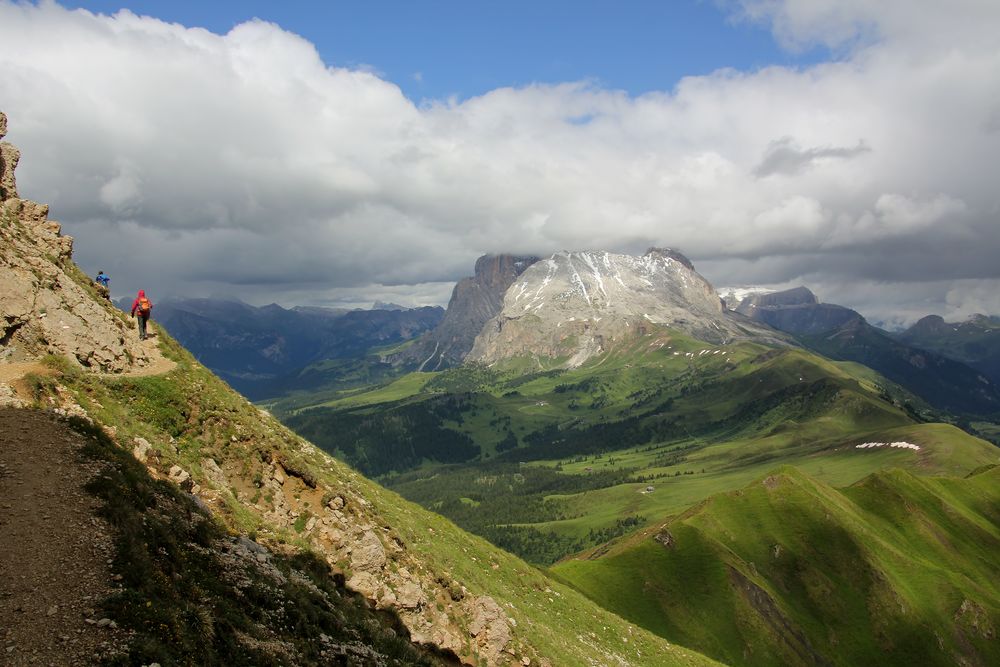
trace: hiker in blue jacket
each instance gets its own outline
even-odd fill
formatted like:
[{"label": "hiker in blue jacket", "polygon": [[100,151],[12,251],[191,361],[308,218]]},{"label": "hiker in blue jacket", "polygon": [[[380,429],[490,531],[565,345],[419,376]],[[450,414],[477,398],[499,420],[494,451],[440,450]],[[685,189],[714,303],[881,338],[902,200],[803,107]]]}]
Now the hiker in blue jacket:
[{"label": "hiker in blue jacket", "polygon": [[110,278],[101,269],[95,279],[98,286],[98,290],[101,295],[110,300],[110,290],[109,288]]}]

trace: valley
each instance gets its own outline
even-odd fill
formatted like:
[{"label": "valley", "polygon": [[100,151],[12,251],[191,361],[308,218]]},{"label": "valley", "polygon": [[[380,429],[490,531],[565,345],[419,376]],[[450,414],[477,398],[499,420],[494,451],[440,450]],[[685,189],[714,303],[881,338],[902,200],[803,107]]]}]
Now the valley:
[{"label": "valley", "polygon": [[[736,489],[777,465],[792,464],[829,484],[846,485],[884,467],[899,466],[921,474],[965,474],[983,463],[996,462],[996,449],[948,424],[923,423],[914,418],[912,405],[920,400],[872,373],[856,373],[856,365],[832,362],[798,348],[774,348],[752,343],[711,346],[678,332],[663,330],[646,334],[627,347],[578,368],[525,374],[468,366],[439,373],[411,374],[371,391],[354,391],[316,405],[306,403],[277,415],[302,434],[406,496],[542,566],[683,509],[715,493]],[[871,441],[909,441],[922,449],[859,450],[855,445]]]}]

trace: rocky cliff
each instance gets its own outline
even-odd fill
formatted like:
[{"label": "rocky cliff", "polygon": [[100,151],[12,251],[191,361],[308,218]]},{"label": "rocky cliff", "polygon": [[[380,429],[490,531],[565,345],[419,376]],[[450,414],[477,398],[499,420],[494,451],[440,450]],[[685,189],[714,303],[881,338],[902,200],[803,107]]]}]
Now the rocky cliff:
[{"label": "rocky cliff", "polygon": [[562,360],[563,366],[574,367],[612,348],[617,342],[646,333],[656,327],[672,327],[704,340],[720,343],[753,334],[754,326],[736,320],[727,313],[714,289],[682,254],[670,249],[651,248],[644,255],[635,256],[602,252],[560,252],[531,266],[505,293],[501,312],[487,323],[476,340],[468,359],[488,363],[512,357],[545,357]]},{"label": "rocky cliff", "polygon": [[[11,144],[4,142],[0,146],[0,264],[4,276],[0,284],[0,358],[12,361],[27,361],[48,354],[64,355],[81,367],[112,373],[120,373],[151,364],[150,348],[139,341],[129,319],[114,309],[109,302],[99,299],[92,283],[71,260],[73,238],[61,235],[61,225],[48,219],[48,206],[18,198],[13,173],[19,154]],[[7,124],[5,115],[0,112],[0,139],[4,136]]]},{"label": "rocky cliff", "polygon": [[522,273],[539,260],[536,256],[483,255],[476,262],[474,275],[460,280],[455,286],[443,320],[435,329],[406,350],[394,360],[419,364],[417,369],[431,371],[449,367],[461,363],[469,353],[477,336],[488,321],[500,312],[505,292]]}]

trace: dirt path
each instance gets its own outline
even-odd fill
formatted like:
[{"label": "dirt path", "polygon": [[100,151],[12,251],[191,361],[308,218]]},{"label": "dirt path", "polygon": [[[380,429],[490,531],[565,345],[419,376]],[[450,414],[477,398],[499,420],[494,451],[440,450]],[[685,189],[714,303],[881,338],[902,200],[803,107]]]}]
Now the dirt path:
[{"label": "dirt path", "polygon": [[89,665],[121,644],[123,634],[102,617],[95,606],[112,591],[114,585],[108,563],[114,551],[107,524],[94,514],[99,501],[83,489],[84,484],[101,470],[99,465],[79,459],[84,438],[45,412],[0,407],[0,665]]},{"label": "dirt path", "polygon": [[152,363],[142,367],[136,367],[126,373],[114,374],[106,374],[104,375],[115,377],[141,377],[164,374],[173,370],[177,365],[175,362],[164,357],[161,352],[157,341],[158,335],[155,327],[149,322],[149,331],[147,339],[140,344],[146,352]]},{"label": "dirt path", "polygon": [[0,383],[2,383],[10,385],[30,373],[43,373],[47,371],[46,367],[35,361],[30,362],[0,363]]},{"label": "dirt path", "polygon": [[[164,374],[176,369],[177,363],[163,356],[158,345],[156,330],[151,328],[150,334],[146,341],[140,343],[148,356],[150,363],[141,367],[136,367],[124,373],[101,373],[102,377],[144,377]],[[7,362],[0,360],[0,385],[7,385],[12,395],[18,396],[24,401],[30,401],[25,388],[20,381],[28,374],[51,374],[52,370],[37,361],[17,362]]]}]

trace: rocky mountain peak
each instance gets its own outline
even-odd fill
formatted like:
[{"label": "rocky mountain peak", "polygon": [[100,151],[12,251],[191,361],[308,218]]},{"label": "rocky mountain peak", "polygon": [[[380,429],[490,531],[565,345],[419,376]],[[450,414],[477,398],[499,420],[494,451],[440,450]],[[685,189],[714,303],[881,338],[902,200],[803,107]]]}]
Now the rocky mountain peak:
[{"label": "rocky mountain peak", "polygon": [[512,283],[528,268],[539,261],[538,257],[507,254],[488,254],[476,259],[474,276],[462,279],[456,284],[443,319],[438,326],[396,357],[389,359],[394,363],[417,363],[419,370],[436,370],[459,364],[466,358],[472,348],[475,339],[488,321],[500,312],[504,294]]},{"label": "rocky mountain peak", "polygon": [[912,325],[906,333],[923,334],[934,334],[944,331],[947,325],[942,316],[932,314],[922,318]]},{"label": "rocky mountain peak", "polygon": [[710,283],[694,270],[691,261],[673,249],[652,248],[643,255],[637,256],[600,251],[559,252],[530,266],[511,286],[504,296],[502,310],[482,329],[467,359],[487,363],[510,357],[567,358],[564,365],[572,367],[612,348],[616,342],[650,331],[657,326],[673,327],[705,340],[721,341],[746,333],[725,314],[721,302]]},{"label": "rocky mountain peak", "polygon": [[745,314],[747,308],[777,308],[799,306],[811,306],[819,303],[817,297],[805,285],[791,289],[763,294],[753,294],[743,300],[737,310]]},{"label": "rocky mountain peak", "polygon": [[539,258],[532,256],[520,256],[508,254],[487,254],[478,258],[475,264],[473,280],[479,285],[489,288],[501,288],[505,290],[515,278],[523,272],[530,265],[537,262]]},{"label": "rocky mountain peak", "polygon": [[[83,275],[71,260],[73,238],[61,235],[61,224],[48,219],[48,206],[17,197],[13,173],[20,154],[10,143],[2,142],[0,146],[0,267],[4,277],[0,284],[0,359],[11,361],[29,361],[50,353],[64,356],[91,370],[119,373],[152,363],[152,356],[140,342],[130,323],[109,301],[99,298],[90,279]],[[0,137],[6,133],[7,118],[0,112]]]},{"label": "rocky mountain peak", "polygon": [[854,310],[834,304],[820,303],[816,296],[806,287],[802,286],[792,289],[764,294],[754,294],[745,298],[735,310],[740,314],[779,330],[796,335],[820,333],[863,322],[863,317]]},{"label": "rocky mountain peak", "polygon": [[656,255],[666,258],[678,261],[689,269],[694,271],[693,263],[684,255],[680,251],[670,248],[662,247],[649,247],[644,255],[645,256]]}]

